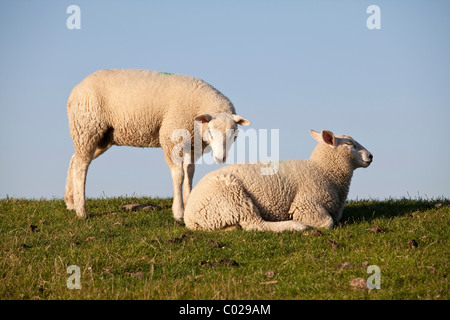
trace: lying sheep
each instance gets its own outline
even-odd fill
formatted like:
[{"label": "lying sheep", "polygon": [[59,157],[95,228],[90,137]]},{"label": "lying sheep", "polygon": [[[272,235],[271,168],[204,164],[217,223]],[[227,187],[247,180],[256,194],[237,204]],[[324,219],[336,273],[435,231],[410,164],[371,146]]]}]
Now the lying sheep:
[{"label": "lying sheep", "polygon": [[[183,201],[187,201],[191,189],[195,162],[201,155],[207,146],[211,145],[216,162],[220,163],[225,162],[227,149],[232,144],[228,140],[234,141],[235,135],[226,135],[227,130],[235,130],[237,125],[249,125],[249,121],[235,114],[235,110],[231,102],[215,88],[201,80],[188,76],[141,70],[102,70],[94,73],[86,78],[72,90],[67,104],[70,132],[74,145],[75,152],[71,159],[68,171],[64,198],[68,209],[75,210],[79,217],[87,217],[85,202],[85,184],[88,167],[91,161],[106,151],[113,145],[125,145],[139,147],[162,147],[167,164],[171,172],[174,190],[173,213],[175,219],[183,220]],[[193,152],[194,138],[190,140],[189,148],[181,150],[179,155],[183,161],[174,161],[173,149],[181,142],[173,138],[176,131],[182,129],[192,137],[194,137],[194,119],[198,121],[202,136],[210,137],[203,141],[200,136],[200,152]],[[181,192],[184,181],[184,198]],[[210,132],[216,132],[215,137]]]},{"label": "lying sheep", "polygon": [[253,164],[236,164],[227,166],[212,172],[203,177],[193,189],[185,209],[185,223],[188,228],[193,229],[211,230],[239,226],[246,230],[276,231],[274,232],[301,230],[311,227],[331,228],[341,218],[353,173],[356,168],[369,166],[374,156],[351,137],[341,135],[335,136],[329,131],[318,132],[310,130],[312,137],[319,142],[308,160],[296,160],[280,161],[276,175],[261,175],[261,168],[265,167],[263,163]]}]

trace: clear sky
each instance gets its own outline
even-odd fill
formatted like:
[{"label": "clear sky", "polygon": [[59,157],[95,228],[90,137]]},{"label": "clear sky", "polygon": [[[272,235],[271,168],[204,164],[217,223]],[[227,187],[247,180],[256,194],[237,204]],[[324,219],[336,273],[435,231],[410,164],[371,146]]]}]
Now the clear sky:
[{"label": "clear sky", "polygon": [[[0,5],[0,197],[63,198],[66,174],[73,148],[69,134],[66,105],[70,90],[85,77],[96,70],[108,68],[138,68],[191,75],[204,79],[230,98],[239,114],[252,121],[251,129],[279,129],[279,159],[308,158],[316,142],[309,135],[309,129],[326,129],[351,136],[373,153],[374,161],[369,168],[356,170],[348,198],[431,197],[450,196],[450,2],[431,0],[385,0],[323,1],[318,0],[198,1],[38,1],[4,0]],[[92,197],[130,195],[172,197],[171,177],[161,150],[115,146],[91,164],[87,179],[87,196]],[[81,10],[81,30],[69,30],[66,25],[68,5],[77,4]],[[369,30],[366,25],[368,7],[374,4],[381,8],[381,29]],[[197,166],[194,184],[208,172],[221,166],[203,164]]]}]

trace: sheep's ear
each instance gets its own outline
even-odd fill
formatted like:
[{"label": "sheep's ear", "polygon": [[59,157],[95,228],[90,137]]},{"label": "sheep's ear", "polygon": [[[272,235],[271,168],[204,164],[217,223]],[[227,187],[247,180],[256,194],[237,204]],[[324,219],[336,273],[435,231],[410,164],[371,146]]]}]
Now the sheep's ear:
[{"label": "sheep's ear", "polygon": [[336,147],[336,140],[334,134],[330,131],[326,130],[322,130],[322,132],[320,133],[314,130],[310,130],[310,133],[313,138],[318,142],[321,143],[323,142],[331,146],[332,147]]},{"label": "sheep's ear", "polygon": [[322,138],[321,134],[318,132],[314,130],[310,129],[310,134],[317,142],[321,142],[323,141]]},{"label": "sheep's ear", "polygon": [[207,123],[212,120],[212,116],[209,114],[201,114],[203,115],[199,115],[194,118],[195,121],[201,121],[203,123]]},{"label": "sheep's ear", "polygon": [[238,115],[233,115],[233,120],[234,120],[236,124],[244,126],[247,126],[251,124],[252,123],[248,120]]},{"label": "sheep's ear", "polygon": [[337,146],[336,145],[336,140],[334,134],[330,131],[326,130],[322,130],[322,138],[325,143],[333,147]]}]

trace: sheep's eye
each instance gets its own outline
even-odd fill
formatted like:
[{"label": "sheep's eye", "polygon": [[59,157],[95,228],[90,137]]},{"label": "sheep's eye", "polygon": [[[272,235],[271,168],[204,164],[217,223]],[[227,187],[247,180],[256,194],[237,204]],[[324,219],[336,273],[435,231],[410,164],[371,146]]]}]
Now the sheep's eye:
[{"label": "sheep's eye", "polygon": [[345,145],[354,146],[353,142],[349,141],[345,143],[347,144]]}]

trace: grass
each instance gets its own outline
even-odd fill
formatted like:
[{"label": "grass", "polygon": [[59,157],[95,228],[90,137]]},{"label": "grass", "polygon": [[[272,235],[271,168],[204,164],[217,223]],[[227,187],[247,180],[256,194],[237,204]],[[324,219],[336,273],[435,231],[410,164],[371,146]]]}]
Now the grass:
[{"label": "grass", "polygon": [[[114,198],[110,199],[88,199],[87,207],[91,217],[87,220],[77,219],[74,212],[66,210],[63,200],[0,199],[0,299],[327,299],[430,299],[447,300],[449,296],[448,286],[450,203],[448,199],[430,200],[397,200],[348,202],[341,222],[332,230],[308,231],[301,233],[280,233],[246,232],[242,230],[207,232],[193,232],[173,220],[171,213],[171,199],[131,198]],[[381,289],[355,289],[348,283],[355,278],[368,278],[367,265],[376,265],[380,268]],[[81,274],[81,289],[67,289],[68,276],[67,267],[71,265],[79,266]],[[121,206],[134,202],[159,205],[162,209],[157,211],[122,211]]]}]

